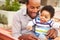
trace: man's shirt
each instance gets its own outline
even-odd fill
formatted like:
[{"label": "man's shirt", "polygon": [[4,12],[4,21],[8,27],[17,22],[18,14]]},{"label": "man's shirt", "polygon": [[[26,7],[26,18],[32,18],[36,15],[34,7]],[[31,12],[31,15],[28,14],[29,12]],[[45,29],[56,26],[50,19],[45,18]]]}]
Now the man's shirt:
[{"label": "man's shirt", "polygon": [[13,18],[12,29],[12,34],[14,37],[18,37],[22,34],[26,33],[30,33],[27,29],[26,31],[26,26],[28,22],[32,20],[27,14],[26,10],[27,12],[27,9],[25,8],[20,9],[16,14],[15,14]]}]

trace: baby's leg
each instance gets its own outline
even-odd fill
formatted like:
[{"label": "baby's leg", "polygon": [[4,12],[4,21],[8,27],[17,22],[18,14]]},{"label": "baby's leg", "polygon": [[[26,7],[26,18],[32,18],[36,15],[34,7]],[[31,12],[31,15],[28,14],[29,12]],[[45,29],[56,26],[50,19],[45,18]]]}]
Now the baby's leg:
[{"label": "baby's leg", "polygon": [[48,40],[46,36],[42,34],[40,34],[39,37],[41,40]]}]

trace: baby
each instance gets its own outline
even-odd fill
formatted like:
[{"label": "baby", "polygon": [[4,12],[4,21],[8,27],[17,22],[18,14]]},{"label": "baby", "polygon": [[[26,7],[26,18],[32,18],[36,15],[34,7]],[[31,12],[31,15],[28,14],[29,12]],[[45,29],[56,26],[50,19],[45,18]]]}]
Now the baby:
[{"label": "baby", "polygon": [[45,6],[40,10],[40,15],[38,16],[34,19],[28,23],[27,28],[29,30],[33,30],[33,27],[35,27],[35,28],[34,32],[36,36],[40,38],[41,40],[45,40],[46,39],[47,40],[46,35],[47,31],[50,30],[54,23],[52,19],[55,13],[55,11],[53,7],[49,5]]}]

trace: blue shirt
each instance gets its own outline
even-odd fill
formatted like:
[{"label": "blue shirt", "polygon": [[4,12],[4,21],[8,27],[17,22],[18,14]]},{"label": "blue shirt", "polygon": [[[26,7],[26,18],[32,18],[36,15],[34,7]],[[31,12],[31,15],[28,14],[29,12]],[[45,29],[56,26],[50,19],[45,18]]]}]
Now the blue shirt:
[{"label": "blue shirt", "polygon": [[39,16],[32,20],[32,23],[30,23],[30,25],[33,24],[32,26],[35,25],[35,31],[34,29],[35,33],[36,36],[42,36],[40,38],[44,36],[45,37],[47,31],[50,30],[53,24],[54,23],[52,19],[47,22],[43,23],[40,22],[40,20]]}]

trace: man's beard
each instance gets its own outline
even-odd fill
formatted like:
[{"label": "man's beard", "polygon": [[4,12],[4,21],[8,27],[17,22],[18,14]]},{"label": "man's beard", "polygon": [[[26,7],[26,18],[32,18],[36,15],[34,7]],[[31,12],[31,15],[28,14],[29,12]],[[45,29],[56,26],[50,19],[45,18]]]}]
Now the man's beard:
[{"label": "man's beard", "polygon": [[27,12],[28,16],[32,19],[36,18],[39,14],[39,10],[36,14],[37,15],[33,17],[29,14],[28,9]]}]

